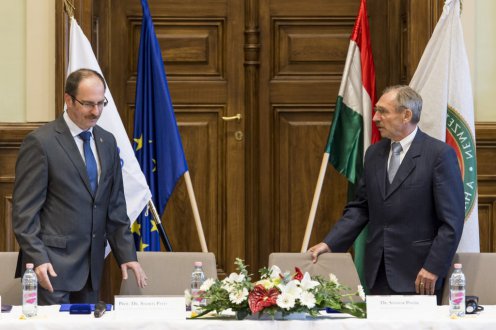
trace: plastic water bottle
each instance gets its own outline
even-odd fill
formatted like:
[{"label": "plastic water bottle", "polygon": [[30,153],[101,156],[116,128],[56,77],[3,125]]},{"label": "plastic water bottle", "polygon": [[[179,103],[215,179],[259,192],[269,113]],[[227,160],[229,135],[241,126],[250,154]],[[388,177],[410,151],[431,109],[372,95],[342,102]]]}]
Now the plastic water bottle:
[{"label": "plastic water bottle", "polygon": [[22,313],[27,317],[37,316],[37,278],[36,274],[33,269],[34,265],[31,263],[27,263],[25,272],[22,279],[23,294],[22,305]]},{"label": "plastic water bottle", "polygon": [[450,299],[449,312],[451,317],[465,317],[465,276],[462,271],[462,264],[456,263],[458,264],[454,264],[454,270],[450,278]]},{"label": "plastic water bottle", "polygon": [[202,266],[202,262],[198,261],[194,263],[194,268],[191,277],[191,310],[192,314],[194,313],[198,314],[201,310],[202,306],[205,306],[205,299],[200,298],[201,292],[200,288],[205,280],[205,275]]}]

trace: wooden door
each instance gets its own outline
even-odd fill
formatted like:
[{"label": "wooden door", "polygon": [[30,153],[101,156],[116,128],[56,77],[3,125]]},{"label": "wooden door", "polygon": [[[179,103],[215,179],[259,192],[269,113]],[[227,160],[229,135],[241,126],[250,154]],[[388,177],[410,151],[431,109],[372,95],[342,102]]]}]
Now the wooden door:
[{"label": "wooden door", "polygon": [[[164,60],[164,64],[178,124],[183,143],[209,251],[214,252],[221,272],[233,270],[234,257],[244,257],[244,235],[237,235],[244,226],[244,141],[243,78],[243,26],[242,22],[243,4],[242,0],[148,0],[149,6]],[[133,131],[136,76],[142,17],[140,0],[94,0],[97,20],[99,60],[130,138]],[[200,245],[184,180],[180,179],[162,219],[167,234],[175,251],[201,251]],[[226,121],[221,117],[231,117],[240,114],[241,120]]]},{"label": "wooden door", "polygon": [[[259,183],[261,193],[258,199],[259,215],[258,227],[254,229],[258,234],[259,246],[257,258],[261,265],[266,264],[268,255],[274,251],[299,252],[301,247],[311,203],[326,142],[348,49],[350,36],[358,10],[359,0],[317,0],[304,2],[296,0],[266,0],[260,2],[261,58],[268,59],[260,63],[260,110],[256,117],[260,128],[260,172]],[[341,213],[347,195],[346,180],[329,166],[327,172],[310,244],[318,243]]]}]

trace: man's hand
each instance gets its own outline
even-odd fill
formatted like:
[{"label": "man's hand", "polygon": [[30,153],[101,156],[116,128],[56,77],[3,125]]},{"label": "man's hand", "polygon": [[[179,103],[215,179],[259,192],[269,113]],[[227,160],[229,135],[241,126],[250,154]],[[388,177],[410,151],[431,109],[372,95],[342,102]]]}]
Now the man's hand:
[{"label": "man's hand", "polygon": [[323,243],[320,243],[311,247],[311,248],[307,251],[311,253],[312,261],[314,263],[318,262],[317,261],[318,256],[323,253],[327,253],[332,251],[331,250],[327,244],[322,242]]},{"label": "man's hand", "polygon": [[131,261],[133,262],[128,262],[121,265],[122,276],[124,280],[128,280],[128,271],[127,273],[128,268],[132,270],[133,270],[134,273],[136,278],[137,283],[140,288],[144,288],[147,284],[147,277],[145,273],[138,262],[136,261]]},{"label": "man's hand", "polygon": [[49,275],[52,277],[57,277],[57,275],[54,270],[51,263],[45,263],[40,265],[35,268],[35,272],[37,276],[39,284],[45,289],[49,291],[51,293],[53,292],[53,288],[50,281]]},{"label": "man's hand", "polygon": [[433,295],[435,291],[435,287],[438,276],[422,268],[418,274],[416,279],[415,282],[416,293],[418,294],[425,295]]}]

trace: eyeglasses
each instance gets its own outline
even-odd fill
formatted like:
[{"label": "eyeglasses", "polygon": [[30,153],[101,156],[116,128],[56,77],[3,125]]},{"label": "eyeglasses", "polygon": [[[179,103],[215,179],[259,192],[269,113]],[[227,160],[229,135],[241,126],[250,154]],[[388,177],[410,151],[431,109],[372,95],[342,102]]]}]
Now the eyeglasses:
[{"label": "eyeglasses", "polygon": [[95,106],[100,110],[101,110],[108,104],[108,100],[104,96],[104,100],[96,103],[87,101],[82,101],[78,100],[75,96],[69,94],[72,98],[72,99],[76,101],[80,104],[87,110],[92,110]]}]

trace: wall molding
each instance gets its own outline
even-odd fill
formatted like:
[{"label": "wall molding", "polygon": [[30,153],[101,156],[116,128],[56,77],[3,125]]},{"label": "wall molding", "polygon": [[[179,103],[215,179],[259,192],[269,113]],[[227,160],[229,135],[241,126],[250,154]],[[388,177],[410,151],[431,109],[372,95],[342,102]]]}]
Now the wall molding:
[{"label": "wall molding", "polygon": [[26,135],[45,124],[46,123],[0,123],[0,150],[4,148],[19,148]]}]

